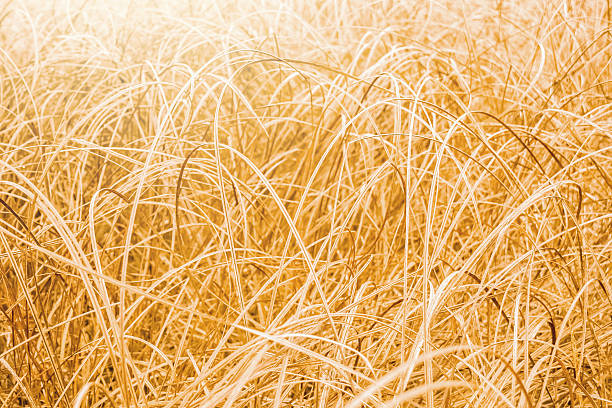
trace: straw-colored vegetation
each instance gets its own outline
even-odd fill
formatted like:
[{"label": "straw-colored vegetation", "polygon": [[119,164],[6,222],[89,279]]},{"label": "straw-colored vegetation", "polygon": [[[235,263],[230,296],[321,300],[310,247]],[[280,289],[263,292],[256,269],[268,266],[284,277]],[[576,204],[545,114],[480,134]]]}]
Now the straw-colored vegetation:
[{"label": "straw-colored vegetation", "polygon": [[85,1],[3,1],[0,10],[0,407],[594,407],[612,407],[612,11],[607,0],[391,1]]}]

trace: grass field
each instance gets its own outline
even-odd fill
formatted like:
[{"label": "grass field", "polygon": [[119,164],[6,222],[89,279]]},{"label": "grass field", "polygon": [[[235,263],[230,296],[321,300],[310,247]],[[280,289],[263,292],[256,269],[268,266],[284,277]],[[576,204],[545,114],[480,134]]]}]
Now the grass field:
[{"label": "grass field", "polygon": [[0,407],[335,407],[612,408],[612,6],[609,0],[378,0],[273,0],[200,1],[0,0]]}]

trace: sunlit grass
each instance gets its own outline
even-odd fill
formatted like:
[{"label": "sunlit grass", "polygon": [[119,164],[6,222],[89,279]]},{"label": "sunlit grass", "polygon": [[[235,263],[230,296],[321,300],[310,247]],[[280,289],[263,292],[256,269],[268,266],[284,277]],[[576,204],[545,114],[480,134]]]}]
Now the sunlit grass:
[{"label": "sunlit grass", "polygon": [[0,14],[0,406],[61,407],[569,407],[612,407],[612,36],[609,4],[604,1],[278,1],[201,2],[137,1],[3,1]]}]

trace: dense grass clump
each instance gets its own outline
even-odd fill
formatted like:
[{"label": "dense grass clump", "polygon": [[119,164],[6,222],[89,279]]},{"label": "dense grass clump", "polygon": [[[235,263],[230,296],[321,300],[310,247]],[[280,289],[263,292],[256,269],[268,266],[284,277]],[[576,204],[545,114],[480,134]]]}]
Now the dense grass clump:
[{"label": "dense grass clump", "polygon": [[4,1],[0,5],[0,407],[61,407],[595,407],[612,407],[612,8],[607,0],[395,1],[144,1]]}]

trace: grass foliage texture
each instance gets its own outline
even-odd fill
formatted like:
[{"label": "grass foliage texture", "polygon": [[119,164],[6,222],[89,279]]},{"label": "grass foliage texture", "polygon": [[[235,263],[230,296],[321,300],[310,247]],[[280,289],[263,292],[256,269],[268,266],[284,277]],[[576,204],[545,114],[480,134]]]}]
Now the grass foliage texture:
[{"label": "grass foliage texture", "polygon": [[608,0],[391,1],[299,0],[212,2],[4,0],[0,7],[0,407],[475,407],[612,407],[612,9]]}]

